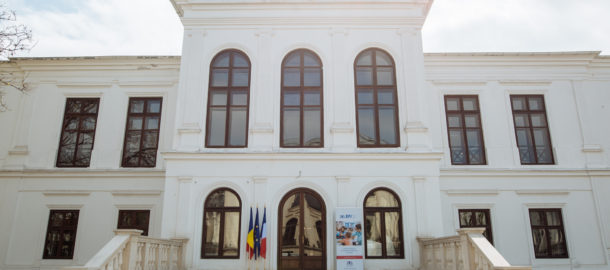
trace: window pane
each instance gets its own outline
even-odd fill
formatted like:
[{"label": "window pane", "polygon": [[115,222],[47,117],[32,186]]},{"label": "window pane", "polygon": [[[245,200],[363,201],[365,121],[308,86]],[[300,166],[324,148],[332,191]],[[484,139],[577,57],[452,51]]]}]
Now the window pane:
[{"label": "window pane", "polygon": [[398,201],[395,196],[391,193],[385,190],[375,190],[374,192],[366,197],[365,206],[366,207],[400,207]]},{"label": "window pane", "polygon": [[544,108],[543,98],[540,96],[538,97],[528,97],[529,109],[530,110],[543,110]]},{"label": "window pane", "polygon": [[305,68],[304,71],[304,86],[321,86],[321,70],[318,68]]},{"label": "window pane", "polygon": [[79,126],[79,118],[77,117],[66,117],[66,119],[64,125],[64,130],[77,130]]},{"label": "window pane", "polygon": [[71,113],[79,113],[81,112],[82,102],[81,100],[75,99],[68,99],[66,102],[67,106],[66,107],[66,112]]},{"label": "window pane", "polygon": [[373,73],[372,68],[358,67],[356,70],[356,84],[359,85],[372,85],[373,83]]},{"label": "window pane", "polygon": [[475,128],[479,127],[479,119],[478,115],[465,115],[465,119],[464,117],[465,122],[465,126],[468,128]]},{"label": "window pane", "polygon": [[377,70],[377,85],[394,85],[393,70],[393,68],[378,67]]},{"label": "window pane", "polygon": [[365,230],[366,246],[367,256],[371,256],[373,257],[378,256],[382,256],[382,247],[381,224],[381,219],[379,211],[374,213],[365,213]]},{"label": "window pane", "polygon": [[229,135],[229,145],[234,146],[246,146],[246,135],[247,113],[246,108],[231,108],[230,112]]},{"label": "window pane", "polygon": [[487,223],[486,212],[476,211],[475,213],[475,217],[476,225],[480,225],[483,226],[487,225]]},{"label": "window pane", "polygon": [[477,99],[473,97],[465,97],[461,100],[463,100],[463,107],[465,111],[469,111],[478,110],[478,108]]},{"label": "window pane", "polygon": [[295,52],[291,54],[286,58],[284,66],[289,67],[299,67],[300,65],[300,54],[297,52]]},{"label": "window pane", "polygon": [[377,95],[378,93],[378,98],[377,103],[380,104],[394,104],[394,90],[392,89],[385,89],[381,90],[378,90]]},{"label": "window pane", "polygon": [[160,113],[161,107],[161,100],[149,100],[148,103],[148,110],[147,108],[148,113]]},{"label": "window pane", "polygon": [[516,114],[514,115],[515,125],[517,127],[528,127],[529,125],[529,119],[527,114]]},{"label": "window pane", "polygon": [[239,207],[240,203],[238,198],[233,192],[226,189],[221,189],[223,190],[218,190],[210,194],[207,199],[205,207],[215,208],[224,207]]},{"label": "window pane", "polygon": [[248,67],[249,69],[249,64],[247,58],[238,53],[233,53],[233,66],[236,67]]},{"label": "window pane", "polygon": [[239,249],[238,245],[239,229],[239,212],[225,212],[224,228],[223,251],[223,256],[238,256]]},{"label": "window pane", "polygon": [[219,254],[220,223],[221,214],[217,212],[212,212],[208,211],[205,215],[205,221],[206,227],[204,247],[204,254],[207,256],[218,256]]},{"label": "window pane", "polygon": [[517,138],[517,142],[519,149],[520,155],[520,159],[522,163],[535,163],[535,158],[534,149],[531,136],[529,130],[530,129],[523,129],[521,128],[516,130]]},{"label": "window pane", "polygon": [[296,146],[300,145],[300,108],[283,108],[283,121],[282,125],[283,129],[283,146]]},{"label": "window pane", "polygon": [[285,202],[283,206],[282,212],[282,225],[280,229],[282,234],[281,245],[281,256],[285,256],[290,257],[295,256],[299,256],[299,248],[298,241],[300,232],[299,231],[299,215],[297,211],[296,214],[288,209],[299,205],[299,198],[296,194],[290,196]]},{"label": "window pane", "polygon": [[215,87],[224,87],[228,86],[228,75],[229,70],[227,69],[213,69],[212,74],[212,86]]},{"label": "window pane", "polygon": [[142,129],[143,123],[143,119],[140,117],[130,117],[128,120],[128,129],[133,130],[138,130]]},{"label": "window pane", "polygon": [[457,111],[461,110],[460,98],[446,98],[446,109],[449,111]]},{"label": "window pane", "polygon": [[468,211],[462,212],[461,210],[459,213],[460,227],[470,227],[474,225],[472,221],[472,212]]},{"label": "window pane", "polygon": [[561,224],[561,220],[560,213],[555,211],[547,211],[546,214],[547,225],[550,226],[560,226]]},{"label": "window pane", "polygon": [[373,104],[374,98],[372,89],[358,89],[357,94],[357,100],[358,104]]},{"label": "window pane", "polygon": [[85,145],[81,145],[77,148],[75,161],[75,165],[80,166],[85,166],[89,164],[91,155],[92,147],[92,145],[91,145],[83,144]]},{"label": "window pane", "polygon": [[304,105],[309,105],[311,106],[320,105],[320,92],[318,91],[305,91],[304,94]]},{"label": "window pane", "polygon": [[300,91],[285,91],[283,92],[284,98],[284,105],[287,106],[299,106],[300,104]]},{"label": "window pane", "polygon": [[371,50],[361,53],[357,61],[356,65],[372,65],[372,51]]},{"label": "window pane", "polygon": [[472,164],[479,164],[483,162],[483,158],[482,139],[478,130],[469,130],[466,132],[469,157],[469,162]]},{"label": "window pane", "polygon": [[142,145],[143,150],[152,149],[156,150],[157,146],[158,136],[158,132],[154,131],[146,131],[148,132],[144,132],[144,135]]},{"label": "window pane", "polygon": [[531,125],[534,127],[545,127],[546,125],[546,118],[544,114],[531,114]]},{"label": "window pane", "polygon": [[538,163],[542,163],[544,164],[548,163],[552,163],[553,158],[552,157],[552,152],[550,143],[548,140],[548,130],[545,128],[537,128],[533,130],[534,134],[536,152],[538,160]]},{"label": "window pane", "polygon": [[320,120],[321,113],[319,108],[305,108],[304,110],[303,129],[304,127],[303,136],[304,136],[303,141],[304,146],[321,146],[321,139]]},{"label": "window pane", "polygon": [[226,108],[210,108],[210,114],[209,119],[210,123],[208,129],[208,145],[213,146],[223,146],[225,142],[225,136],[226,114]]},{"label": "window pane", "polygon": [[132,100],[131,103],[131,108],[130,112],[133,113],[143,113],[144,111],[145,100]]},{"label": "window pane", "polygon": [[512,102],[512,106],[513,110],[526,110],[527,108],[525,104],[525,98],[521,97],[511,97]]},{"label": "window pane", "polygon": [[385,230],[386,248],[387,256],[399,256],[401,253],[402,245],[400,239],[400,235],[399,218],[400,216],[398,212],[385,212]]},{"label": "window pane", "polygon": [[298,68],[285,68],[283,72],[284,72],[284,86],[299,86],[301,85],[300,78],[300,69]]},{"label": "window pane", "polygon": [[462,122],[461,117],[460,115],[451,115],[447,117],[448,119],[448,124],[450,128],[457,128],[462,126]]},{"label": "window pane", "polygon": [[51,210],[49,214],[49,220],[46,235],[45,245],[43,253],[43,259],[72,259],[76,237],[78,218],[79,210]]},{"label": "window pane", "polygon": [[373,107],[365,107],[361,106],[358,110],[358,126],[359,144],[363,145],[370,144],[376,144],[376,135],[375,130],[376,128],[375,111]]},{"label": "window pane", "polygon": [[397,130],[395,119],[395,111],[393,107],[379,107],[379,128],[380,144],[396,144],[397,142],[396,138]]},{"label": "window pane", "polygon": [[546,235],[546,230],[542,229],[532,229],[532,235],[534,247],[535,255],[537,257],[548,257],[549,250],[549,246]]},{"label": "window pane", "polygon": [[213,67],[229,67],[230,53],[228,52],[226,52],[216,57],[213,64]]},{"label": "window pane", "polygon": [[94,130],[96,125],[96,116],[94,117],[85,117],[82,121],[80,129],[83,130]]},{"label": "window pane", "polygon": [[391,58],[389,55],[381,51],[377,50],[376,51],[376,65],[380,65],[385,66],[393,65]]},{"label": "window pane", "polygon": [[550,239],[550,246],[551,256],[556,257],[567,257],[567,247],[565,243],[565,238],[562,229],[549,229],[548,232]]},{"label": "window pane", "polygon": [[149,130],[152,129],[159,129],[159,117],[148,117],[147,116],[146,121],[145,129]]},{"label": "window pane", "polygon": [[248,86],[249,82],[249,69],[233,69],[232,80],[232,86],[235,87],[244,87]]},{"label": "window pane", "polygon": [[535,226],[539,226],[544,225],[543,220],[540,215],[541,213],[542,212],[534,211],[530,211],[530,221],[531,225]]},{"label": "window pane", "polygon": [[83,112],[86,113],[92,113],[97,114],[98,102],[96,101],[88,101],[83,104]]},{"label": "window pane", "polygon": [[450,130],[449,133],[449,137],[451,157],[453,163],[456,164],[462,164],[466,163],[466,156],[465,152],[466,150],[464,145],[463,144],[463,134],[461,130]]},{"label": "window pane", "polygon": [[231,92],[231,105],[238,106],[247,106],[248,104],[248,93],[245,91],[235,91]]},{"label": "window pane", "polygon": [[211,105],[218,106],[225,106],[227,103],[227,92],[225,91],[211,91]]},{"label": "window pane", "polygon": [[307,67],[319,67],[320,65],[320,64],[316,56],[308,52],[304,52],[304,66]]}]

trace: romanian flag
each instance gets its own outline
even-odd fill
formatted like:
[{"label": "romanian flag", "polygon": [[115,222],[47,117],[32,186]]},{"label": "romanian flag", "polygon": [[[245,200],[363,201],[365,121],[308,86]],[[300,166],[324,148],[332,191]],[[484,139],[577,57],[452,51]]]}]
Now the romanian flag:
[{"label": "romanian flag", "polygon": [[260,255],[260,244],[259,225],[259,216],[258,207],[256,210],[256,216],[254,226],[254,249],[255,261]]},{"label": "romanian flag", "polygon": [[252,206],[250,210],[249,226],[246,244],[247,244],[246,249],[249,259],[251,259],[254,253],[254,233],[253,229],[252,210]]},{"label": "romanian flag", "polygon": [[266,258],[266,245],[267,235],[266,216],[266,208],[264,208],[264,213],[262,221],[261,229],[259,239],[260,237],[260,251],[259,249],[260,254],[259,255],[264,258]]}]

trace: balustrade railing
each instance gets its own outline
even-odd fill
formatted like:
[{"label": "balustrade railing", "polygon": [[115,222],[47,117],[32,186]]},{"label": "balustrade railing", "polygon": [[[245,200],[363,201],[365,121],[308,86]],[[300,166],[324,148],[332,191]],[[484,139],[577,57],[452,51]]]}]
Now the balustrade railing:
[{"label": "balustrade railing", "polygon": [[167,270],[179,270],[184,269],[184,247],[187,239],[158,239],[141,236],[142,230],[116,230],[115,235],[106,245],[83,266],[71,267],[63,268],[67,270]]},{"label": "balustrade railing", "polygon": [[491,244],[482,234],[485,228],[466,228],[458,230],[458,235],[438,238],[417,238],[420,244],[421,260],[421,269],[424,270],[532,270],[531,266],[511,266],[504,258]]}]

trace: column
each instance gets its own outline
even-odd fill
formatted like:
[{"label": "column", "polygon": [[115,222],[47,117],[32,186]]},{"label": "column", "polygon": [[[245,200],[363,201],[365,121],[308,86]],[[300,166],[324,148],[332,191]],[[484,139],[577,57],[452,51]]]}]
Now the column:
[{"label": "column", "polygon": [[256,33],[258,40],[257,62],[253,69],[251,95],[251,99],[250,103],[251,109],[251,122],[249,147],[254,150],[263,151],[268,151],[272,149],[274,141],[274,119],[279,119],[279,115],[274,111],[276,99],[279,103],[279,95],[276,98],[273,84],[274,73],[280,70],[274,70],[272,58],[272,44],[273,30],[267,29]]},{"label": "column", "polygon": [[204,107],[207,97],[207,84],[208,76],[206,67],[209,61],[205,61],[204,56],[205,46],[204,42],[206,34],[206,30],[196,29],[185,29],[183,45],[183,54],[181,60],[179,88],[178,89],[176,123],[177,123],[178,139],[174,148],[180,151],[198,151],[203,145],[203,135],[202,130],[205,126],[203,119],[205,119],[205,112]]}]

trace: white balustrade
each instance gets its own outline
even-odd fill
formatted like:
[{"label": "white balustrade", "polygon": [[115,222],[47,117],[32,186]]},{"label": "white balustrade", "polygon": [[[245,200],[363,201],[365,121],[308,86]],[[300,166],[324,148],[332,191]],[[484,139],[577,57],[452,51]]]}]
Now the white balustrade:
[{"label": "white balustrade", "polygon": [[491,244],[482,234],[485,228],[466,228],[457,230],[459,235],[437,238],[417,238],[420,244],[421,260],[421,269],[424,270],[532,270],[531,266],[511,266],[497,250]]},{"label": "white balustrade", "polygon": [[184,247],[187,239],[159,239],[141,236],[142,230],[116,230],[115,235],[107,244],[82,267],[65,267],[66,270],[143,270],[179,270],[184,269]]}]

